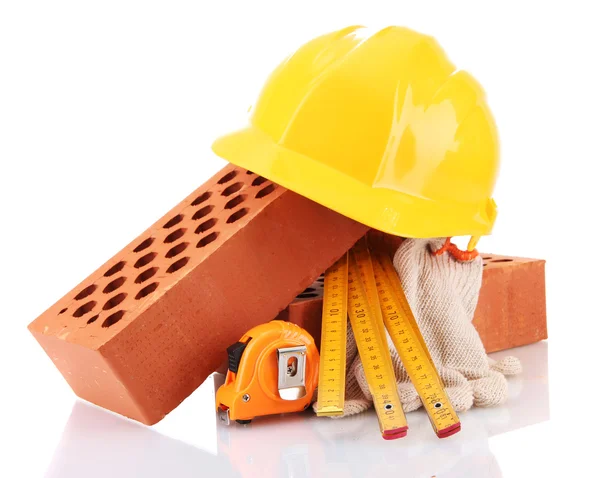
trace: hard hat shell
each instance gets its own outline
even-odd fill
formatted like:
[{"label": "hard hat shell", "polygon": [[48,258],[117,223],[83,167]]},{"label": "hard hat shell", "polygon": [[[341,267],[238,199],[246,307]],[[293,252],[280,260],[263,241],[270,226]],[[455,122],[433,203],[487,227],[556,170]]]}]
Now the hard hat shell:
[{"label": "hard hat shell", "polygon": [[470,74],[457,70],[434,39],[406,28],[390,27],[374,32],[362,27],[351,27],[312,39],[279,65],[268,79],[251,113],[249,126],[214,141],[213,149],[218,155],[357,221],[385,232],[406,237],[441,237],[463,235],[481,236],[490,233],[496,216],[495,202],[491,198],[499,166],[497,131],[482,89]]}]

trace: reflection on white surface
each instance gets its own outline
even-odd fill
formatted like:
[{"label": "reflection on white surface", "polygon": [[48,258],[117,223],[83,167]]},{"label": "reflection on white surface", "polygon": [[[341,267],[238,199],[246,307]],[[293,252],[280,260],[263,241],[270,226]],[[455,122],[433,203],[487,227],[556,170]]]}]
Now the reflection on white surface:
[{"label": "reflection on white surface", "polygon": [[[195,419],[189,426],[202,440],[186,440],[205,442],[207,433],[216,443],[217,455],[176,438],[181,428],[180,417],[173,420],[177,425],[174,430],[162,426],[171,437],[80,402],[74,407],[46,476],[51,478],[66,477],[191,477],[206,476],[271,478],[276,477],[378,477],[389,471],[404,477],[502,477],[502,472],[489,447],[489,437],[538,423],[549,419],[547,343],[540,343],[511,351],[523,361],[524,374],[509,381],[510,399],[504,406],[490,409],[474,409],[461,415],[462,432],[442,441],[435,436],[424,411],[408,413],[409,435],[401,440],[385,441],[381,438],[374,412],[337,420],[320,418],[308,413],[257,419],[249,426],[215,424],[213,412],[204,402],[200,424]],[[202,386],[204,392],[213,387],[211,379]],[[193,396],[184,406],[194,406]],[[189,437],[189,430],[183,430],[180,435]]]},{"label": "reflection on white surface", "polygon": [[222,471],[225,476],[236,476],[225,458],[215,456],[196,447],[158,433],[150,428],[119,417],[82,402],[76,402],[46,476],[50,478],[77,477],[101,478],[140,477],[182,477],[219,476]]}]

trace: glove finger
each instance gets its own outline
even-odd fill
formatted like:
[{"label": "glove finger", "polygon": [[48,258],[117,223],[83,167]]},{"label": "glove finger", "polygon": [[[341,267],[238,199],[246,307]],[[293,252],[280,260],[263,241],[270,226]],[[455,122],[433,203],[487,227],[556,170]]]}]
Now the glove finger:
[{"label": "glove finger", "polygon": [[372,400],[372,396],[369,388],[364,369],[359,357],[358,356],[352,365],[351,373],[355,378],[357,383],[365,397],[370,401]]},{"label": "glove finger", "polygon": [[347,324],[346,347],[346,356],[347,372],[351,366],[357,355],[357,347],[356,343],[349,319],[348,318]]},{"label": "glove finger", "polygon": [[406,370],[397,352],[395,347],[392,342],[392,344],[388,344],[392,361],[393,369],[397,384],[404,383],[409,383],[410,379]]},{"label": "glove finger", "polygon": [[397,387],[400,400],[401,401],[403,410],[407,413],[416,410],[422,406],[422,403],[414,386],[410,383],[398,383]]},{"label": "glove finger", "polygon": [[506,376],[510,376],[520,374],[522,371],[522,367],[521,363],[519,359],[513,356],[507,356],[491,365],[490,369],[500,373]]},{"label": "glove finger", "polygon": [[460,372],[451,368],[444,367],[439,370],[440,377],[444,385],[446,392],[455,411],[460,412],[470,409],[473,405],[473,393],[472,386],[464,375]]},{"label": "glove finger", "polygon": [[[344,417],[355,415],[364,412],[372,406],[372,402],[363,397],[362,399],[347,400],[344,404]],[[341,416],[336,417],[331,418],[341,418]]]},{"label": "glove finger", "polygon": [[468,385],[468,380],[463,373],[457,370],[451,368],[445,367],[439,368],[439,374],[441,379],[443,383],[446,388],[463,387]]},{"label": "glove finger", "polygon": [[347,375],[346,380],[345,399],[346,401],[366,399],[368,402],[371,398],[365,396],[362,388],[359,384],[355,373],[351,373]]},{"label": "glove finger", "polygon": [[[344,404],[344,408],[343,415],[328,417],[335,419],[356,415],[363,412],[367,410],[372,406],[372,402],[364,398],[358,398],[356,399],[345,400]],[[317,403],[313,403],[312,407],[314,412],[317,413]]]},{"label": "glove finger", "polygon": [[473,391],[474,405],[480,407],[489,407],[501,404],[505,402],[508,396],[508,387],[506,379],[500,372],[494,371],[490,371],[489,376],[472,381],[471,384]]},{"label": "glove finger", "polygon": [[474,396],[472,387],[468,381],[464,380],[464,383],[454,385],[445,389],[451,403],[456,412],[462,412],[472,408],[474,401]]}]

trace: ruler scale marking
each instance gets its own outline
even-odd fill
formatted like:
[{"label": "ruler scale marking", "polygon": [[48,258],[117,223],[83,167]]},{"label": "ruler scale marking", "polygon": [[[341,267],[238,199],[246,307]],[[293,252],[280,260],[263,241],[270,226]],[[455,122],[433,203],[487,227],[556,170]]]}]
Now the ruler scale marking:
[{"label": "ruler scale marking", "polygon": [[[356,261],[360,274],[361,280],[369,302],[371,306],[371,311],[375,316],[375,321],[378,326],[381,337],[382,343],[387,343],[386,329],[383,320],[378,292],[374,272],[373,264],[368,245],[366,235],[353,247],[352,251],[357,259]],[[390,353],[384,355],[390,369],[393,370],[393,365]]]},{"label": "ruler scale marking", "polygon": [[348,263],[348,255],[347,253],[326,271],[324,283],[323,313],[318,387],[317,416],[338,416],[343,414],[345,397],[346,355],[347,320]]},{"label": "ruler scale marking", "polygon": [[393,439],[405,436],[408,428],[406,420],[398,394],[395,377],[391,364],[391,360],[388,360],[389,352],[387,341],[382,340],[381,328],[384,325],[376,323],[377,315],[372,312],[367,295],[360,277],[360,271],[353,253],[349,256],[348,279],[348,314],[365,374],[373,400],[383,438],[388,439]]},{"label": "ruler scale marking", "polygon": [[388,333],[410,378],[418,393],[434,429],[439,438],[449,437],[460,430],[460,422],[448,398],[434,363],[404,293],[399,279],[389,257],[382,255],[371,256],[366,238],[363,238],[343,257],[326,272],[324,288],[323,316],[317,414],[321,416],[343,416],[345,387],[347,319],[350,322],[384,440],[405,437],[408,427],[398,394],[395,374],[388,344]]},{"label": "ruler scale marking", "polygon": [[430,354],[413,315],[395,270],[388,256],[379,255],[373,262],[373,264],[385,325],[410,378],[416,389],[438,437],[442,438],[450,436],[460,430],[460,421],[450,402]]}]

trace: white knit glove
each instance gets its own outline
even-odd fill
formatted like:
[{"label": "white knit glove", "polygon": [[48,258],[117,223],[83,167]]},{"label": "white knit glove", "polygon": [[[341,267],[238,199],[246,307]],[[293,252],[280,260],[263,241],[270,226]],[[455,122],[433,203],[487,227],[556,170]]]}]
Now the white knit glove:
[{"label": "white knit glove", "polygon": [[[472,323],[481,285],[483,265],[479,256],[469,260],[461,260],[443,249],[446,239],[406,239],[399,247],[394,257],[394,264],[411,308],[451,401],[456,411],[465,411],[473,406],[486,407],[503,403],[508,395],[506,376],[521,373],[521,365],[516,357],[506,357],[497,363],[489,359],[477,332]],[[372,405],[372,399],[349,324],[348,342],[345,416],[362,412]],[[422,403],[403,366],[389,335],[388,342],[398,386],[401,401],[406,412],[418,409]]]},{"label": "white knit glove", "polygon": [[[518,359],[506,356],[501,362],[494,362],[488,358],[478,334],[472,323],[481,285],[483,267],[480,255],[471,260],[460,261],[447,251],[435,256],[434,252],[442,250],[446,239],[410,239],[403,242],[394,256],[394,264],[411,308],[451,401],[456,411],[464,411],[474,406],[485,407],[501,404],[508,398],[506,375],[521,373],[521,365]],[[399,359],[395,353],[394,365],[402,402],[407,411],[419,408],[420,400]]]}]

